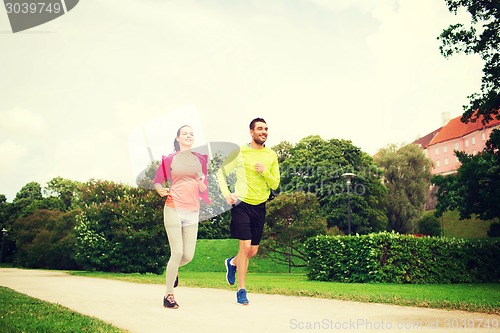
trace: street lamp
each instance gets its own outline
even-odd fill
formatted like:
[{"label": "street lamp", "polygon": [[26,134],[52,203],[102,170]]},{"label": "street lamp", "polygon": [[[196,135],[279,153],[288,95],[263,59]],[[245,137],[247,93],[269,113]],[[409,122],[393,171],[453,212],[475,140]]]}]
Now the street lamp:
[{"label": "street lamp", "polygon": [[350,191],[351,179],[356,176],[354,173],[345,173],[341,175],[346,178],[347,185],[348,201],[348,233],[350,236],[351,232],[351,228],[350,205]]},{"label": "street lamp", "polygon": [[4,239],[7,234],[8,230],[4,228],[3,227],[1,231],[2,233],[2,239],[0,251],[0,263],[4,262],[3,261],[3,257],[4,243]]}]

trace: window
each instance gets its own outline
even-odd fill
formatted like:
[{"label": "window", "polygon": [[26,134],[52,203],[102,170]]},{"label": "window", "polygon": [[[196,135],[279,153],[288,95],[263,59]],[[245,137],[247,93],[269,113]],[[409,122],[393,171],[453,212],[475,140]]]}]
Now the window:
[{"label": "window", "polygon": [[436,167],[439,168],[440,166],[440,161],[438,160],[436,160]]},{"label": "window", "polygon": [[481,135],[482,140],[485,141],[486,139],[486,134],[483,132]]},{"label": "window", "polygon": [[443,152],[446,153],[447,153],[448,149],[447,150],[447,146],[444,146],[443,148]]},{"label": "window", "polygon": [[435,150],[435,154],[438,155],[439,155],[439,148],[436,148]]},{"label": "window", "polygon": [[465,147],[469,147],[469,140],[467,140],[469,139],[465,140]]},{"label": "window", "polygon": [[472,140],[472,145],[475,145],[476,144],[476,140],[475,137],[472,137],[471,142]]},{"label": "window", "polygon": [[444,165],[448,165],[448,158],[445,158],[444,161]]},{"label": "window", "polygon": [[454,145],[454,149],[457,150],[459,150],[459,146],[458,143],[455,143]]}]

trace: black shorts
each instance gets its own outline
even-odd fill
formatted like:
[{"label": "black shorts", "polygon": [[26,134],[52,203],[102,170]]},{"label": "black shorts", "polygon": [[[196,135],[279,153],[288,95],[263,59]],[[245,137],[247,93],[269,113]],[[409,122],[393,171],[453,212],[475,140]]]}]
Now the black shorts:
[{"label": "black shorts", "polygon": [[243,240],[251,240],[251,245],[259,245],[262,237],[265,222],[266,208],[266,202],[257,205],[253,205],[240,201],[235,205],[232,206],[231,213],[232,215],[230,227],[230,233],[232,238]]}]

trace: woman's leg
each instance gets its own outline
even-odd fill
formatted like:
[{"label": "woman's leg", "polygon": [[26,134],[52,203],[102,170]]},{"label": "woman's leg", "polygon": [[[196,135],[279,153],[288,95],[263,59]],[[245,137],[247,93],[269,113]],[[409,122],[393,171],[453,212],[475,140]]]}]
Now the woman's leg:
[{"label": "woman's leg", "polygon": [[182,232],[183,254],[180,266],[184,266],[192,260],[194,256],[196,245],[198,229],[199,213],[198,211],[194,212],[190,211],[181,213]]},{"label": "woman's leg", "polygon": [[177,212],[174,208],[166,207],[164,209],[164,223],[168,239],[170,250],[170,258],[166,267],[166,295],[174,293],[174,283],[178,273],[178,269],[181,263],[183,255],[183,238],[180,218],[178,216]]}]

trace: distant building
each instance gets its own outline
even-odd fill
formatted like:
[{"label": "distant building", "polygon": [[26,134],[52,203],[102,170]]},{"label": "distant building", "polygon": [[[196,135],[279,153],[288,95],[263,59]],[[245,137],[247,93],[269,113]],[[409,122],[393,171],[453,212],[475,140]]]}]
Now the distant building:
[{"label": "distant building", "polygon": [[426,155],[433,163],[432,174],[438,174],[445,175],[455,173],[460,166],[460,164],[454,153],[456,151],[464,151],[465,153],[474,155],[483,150],[486,142],[488,140],[493,129],[500,129],[500,120],[494,119],[486,125],[482,125],[480,119],[474,123],[470,122],[465,124],[460,121],[461,116],[451,119],[450,120],[449,113],[443,113],[443,126],[437,129],[423,137],[416,140],[412,143],[420,145],[423,148]]}]

